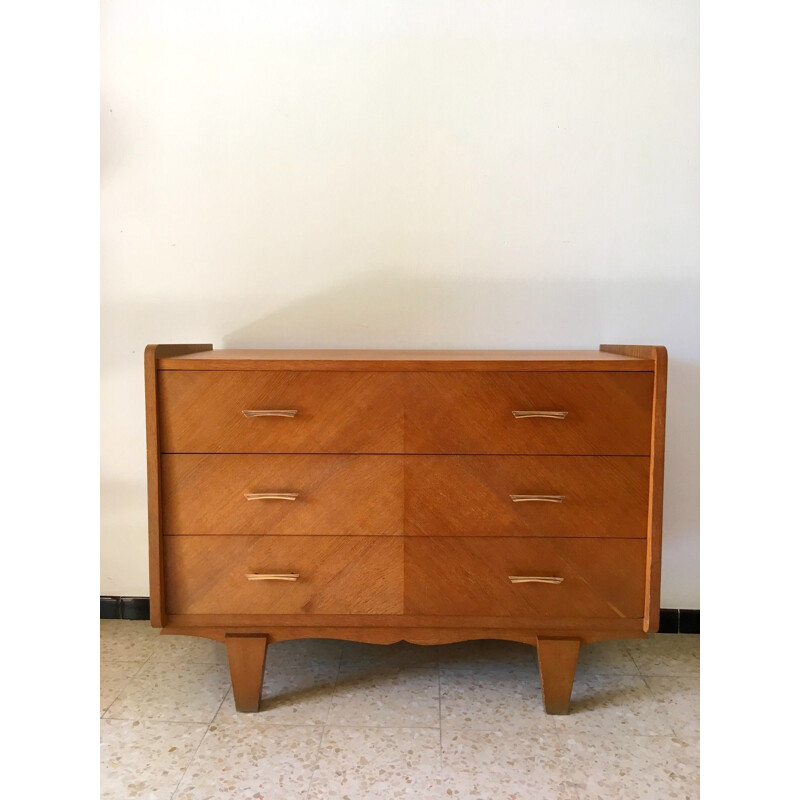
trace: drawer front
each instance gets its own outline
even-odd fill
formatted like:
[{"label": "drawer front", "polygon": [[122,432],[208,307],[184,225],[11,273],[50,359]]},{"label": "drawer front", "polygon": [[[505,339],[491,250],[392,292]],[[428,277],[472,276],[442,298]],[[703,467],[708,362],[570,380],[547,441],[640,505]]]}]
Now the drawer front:
[{"label": "drawer front", "polygon": [[[477,616],[525,616],[547,618],[641,618],[644,611],[646,542],[642,540],[487,538],[405,538],[405,612],[412,615]],[[564,579],[559,583],[533,582],[511,582],[510,577]]]},{"label": "drawer front", "polygon": [[162,457],[163,509],[163,530],[166,535],[357,535],[382,536],[401,535],[403,531],[403,457],[372,455],[279,455],[167,454]]},{"label": "drawer front", "polygon": [[645,457],[515,456],[419,456],[405,457],[406,536],[540,536],[646,538],[647,528],[650,460]]},{"label": "drawer front", "polygon": [[[170,536],[164,538],[164,554],[167,612],[177,614],[399,614],[403,611],[403,566],[402,537],[298,536]],[[298,574],[297,580],[248,580],[247,575],[281,575]]]},{"label": "drawer front", "polygon": [[[417,373],[406,377],[406,453],[446,453],[648,455],[650,451],[651,421],[653,402],[653,373],[490,373]],[[516,418],[513,412],[534,413],[548,412],[567,413],[562,417],[532,416]]]},{"label": "drawer front", "polygon": [[[161,371],[158,375],[161,447],[162,452],[207,453],[378,453],[402,452],[403,434],[403,409],[395,374],[340,372],[283,372]],[[244,416],[244,411],[297,411],[293,416]]]}]

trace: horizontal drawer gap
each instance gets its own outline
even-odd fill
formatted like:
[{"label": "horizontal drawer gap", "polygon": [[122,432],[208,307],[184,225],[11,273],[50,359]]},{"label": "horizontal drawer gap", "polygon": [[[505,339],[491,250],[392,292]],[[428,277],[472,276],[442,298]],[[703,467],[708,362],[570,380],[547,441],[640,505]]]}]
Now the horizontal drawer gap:
[{"label": "horizontal drawer gap", "polygon": [[288,455],[355,456],[401,456],[405,457],[424,456],[461,457],[469,456],[518,457],[544,458],[551,457],[563,458],[567,457],[590,458],[650,458],[650,454],[574,453],[540,453],[476,452],[447,453],[429,452],[405,452],[401,451],[385,452],[366,452],[356,451],[340,452],[296,451],[287,452],[281,451],[237,451],[233,452],[223,451],[161,451],[161,455],[216,455],[267,456]]},{"label": "horizontal drawer gap", "polygon": [[386,534],[382,535],[368,534],[344,534],[340,533],[318,534],[229,534],[222,533],[204,534],[185,534],[166,533],[164,537],[194,537],[211,538],[215,537],[228,539],[235,538],[277,538],[282,539],[302,537],[309,537],[323,539],[327,537],[336,538],[369,539],[464,539],[472,540],[477,539],[500,539],[561,540],[595,541],[620,541],[647,540],[647,535],[634,537],[591,536],[533,535],[515,535],[511,534],[483,535],[464,535],[452,534],[448,535],[404,534]]},{"label": "horizontal drawer gap", "polygon": [[277,366],[269,368],[256,368],[220,366],[216,369],[200,369],[188,367],[157,366],[157,372],[189,372],[193,373],[204,372],[210,373],[223,372],[311,372],[346,373],[392,373],[407,374],[431,372],[440,373],[517,373],[527,374],[540,372],[549,374],[566,373],[572,374],[579,373],[591,374],[616,373],[654,373],[654,368],[625,368],[609,369],[605,366],[597,369],[533,368],[534,369],[505,368],[498,366],[488,368],[481,366],[470,368],[446,368],[440,367],[430,368],[403,368],[385,369],[371,362],[369,367],[340,368],[338,362],[331,362],[336,364],[336,368],[331,368],[326,365],[294,366],[299,362],[291,362],[292,366],[274,361]]}]

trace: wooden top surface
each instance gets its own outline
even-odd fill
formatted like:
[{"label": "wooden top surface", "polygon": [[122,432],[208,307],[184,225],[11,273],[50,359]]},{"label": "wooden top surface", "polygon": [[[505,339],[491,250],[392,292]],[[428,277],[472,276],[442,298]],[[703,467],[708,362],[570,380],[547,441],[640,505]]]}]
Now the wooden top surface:
[{"label": "wooden top surface", "polygon": [[654,371],[653,358],[640,358],[592,350],[326,350],[254,350],[208,350],[183,354],[166,353],[162,356],[156,353],[157,367],[163,370],[327,370],[350,371],[457,371],[480,370],[513,371]]}]

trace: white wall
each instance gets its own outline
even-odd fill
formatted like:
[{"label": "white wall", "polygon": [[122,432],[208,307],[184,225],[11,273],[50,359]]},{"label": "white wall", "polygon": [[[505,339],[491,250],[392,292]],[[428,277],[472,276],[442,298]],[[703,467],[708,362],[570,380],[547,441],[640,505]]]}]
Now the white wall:
[{"label": "white wall", "polygon": [[102,6],[102,594],[148,594],[142,349],[149,342],[209,342],[222,347],[593,348],[602,343],[666,344],[670,353],[662,606],[699,608],[698,0],[376,0],[264,1],[106,0]]}]

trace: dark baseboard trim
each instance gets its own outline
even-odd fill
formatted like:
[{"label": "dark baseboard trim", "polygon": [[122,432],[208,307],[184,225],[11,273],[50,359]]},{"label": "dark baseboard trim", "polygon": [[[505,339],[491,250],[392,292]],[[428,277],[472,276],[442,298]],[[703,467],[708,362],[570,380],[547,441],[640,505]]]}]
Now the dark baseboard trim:
[{"label": "dark baseboard trim", "polygon": [[[149,620],[150,616],[149,603],[149,597],[140,597],[100,596],[100,619],[111,619]],[[661,609],[659,632],[664,633],[679,633],[700,634],[700,609]]]},{"label": "dark baseboard trim", "polygon": [[148,597],[100,596],[100,619],[150,620],[150,602]]}]

